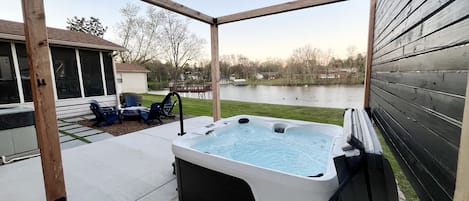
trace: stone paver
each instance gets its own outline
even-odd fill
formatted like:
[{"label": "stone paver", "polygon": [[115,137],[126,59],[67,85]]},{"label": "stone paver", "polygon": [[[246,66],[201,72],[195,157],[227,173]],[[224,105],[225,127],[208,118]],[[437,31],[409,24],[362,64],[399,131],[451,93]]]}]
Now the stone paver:
[{"label": "stone paver", "polygon": [[80,127],[68,130],[65,132],[73,134],[86,131],[91,130],[93,129],[88,127],[82,126],[84,127]]},{"label": "stone paver", "polygon": [[83,126],[76,124],[71,124],[73,125],[69,125],[57,128],[60,130],[65,131],[76,128],[81,127]]},{"label": "stone paver", "polygon": [[83,120],[85,120],[81,117],[73,117],[75,118],[62,119],[62,121],[67,122],[73,123],[76,122]]},{"label": "stone paver", "polygon": [[90,120],[94,119],[97,117],[94,115],[85,115],[87,116],[82,116],[83,119]]},{"label": "stone paver", "polygon": [[81,132],[77,132],[73,134],[80,137],[85,137],[87,136],[94,135],[102,133],[104,133],[104,132],[99,130],[93,129],[85,131]]},{"label": "stone paver", "polygon": [[60,136],[59,141],[60,139],[60,143],[62,143],[68,141],[70,141],[76,139],[71,136],[65,135],[64,136]]}]

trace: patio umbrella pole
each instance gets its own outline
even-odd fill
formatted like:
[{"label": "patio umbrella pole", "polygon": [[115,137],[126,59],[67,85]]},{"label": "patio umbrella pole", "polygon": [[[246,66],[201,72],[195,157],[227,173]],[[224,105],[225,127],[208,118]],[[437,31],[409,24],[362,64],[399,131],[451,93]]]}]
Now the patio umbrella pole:
[{"label": "patio umbrella pole", "polygon": [[183,114],[182,101],[179,94],[178,93],[174,91],[175,92],[171,92],[172,94],[172,96],[176,96],[178,100],[179,104],[178,103],[179,110],[180,124],[180,128],[181,130],[179,134],[178,132],[178,136],[182,136],[186,133],[184,132],[183,119]]}]

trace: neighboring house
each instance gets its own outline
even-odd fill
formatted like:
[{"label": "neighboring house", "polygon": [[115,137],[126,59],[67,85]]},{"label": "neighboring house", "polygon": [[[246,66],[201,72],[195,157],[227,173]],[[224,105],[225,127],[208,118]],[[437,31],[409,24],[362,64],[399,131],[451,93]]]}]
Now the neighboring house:
[{"label": "neighboring house", "polygon": [[[114,62],[112,56],[114,51],[125,51],[126,49],[113,43],[92,35],[84,33],[52,28],[48,28],[48,32],[50,51],[51,67],[53,78],[54,94],[56,102],[56,111],[59,118],[81,115],[90,113],[88,101],[94,99],[108,106],[114,106],[118,104],[116,96],[115,79],[115,71]],[[25,44],[24,29],[23,23],[0,20],[0,105],[15,105],[32,106],[32,98],[28,63]]]},{"label": "neighboring house", "polygon": [[147,76],[148,70],[142,66],[136,64],[118,63],[116,64],[117,78],[117,85],[118,93],[126,93],[130,92],[137,93],[147,93],[148,91]]}]

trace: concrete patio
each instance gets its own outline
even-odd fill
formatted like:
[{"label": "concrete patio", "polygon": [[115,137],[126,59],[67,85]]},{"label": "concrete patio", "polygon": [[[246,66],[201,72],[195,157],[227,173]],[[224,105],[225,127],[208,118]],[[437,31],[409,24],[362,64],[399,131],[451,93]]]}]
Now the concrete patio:
[{"label": "concrete patio", "polygon": [[[168,124],[101,141],[72,148],[62,151],[62,156],[68,200],[73,201],[122,201],[177,200],[176,183],[175,177],[172,173],[171,163],[175,160],[171,150],[171,142],[176,138],[179,131],[179,121]],[[45,200],[45,195],[40,158],[38,157],[0,167],[0,200],[17,201],[30,201]],[[187,132],[212,123],[212,117],[196,117],[184,120],[185,131]]]}]

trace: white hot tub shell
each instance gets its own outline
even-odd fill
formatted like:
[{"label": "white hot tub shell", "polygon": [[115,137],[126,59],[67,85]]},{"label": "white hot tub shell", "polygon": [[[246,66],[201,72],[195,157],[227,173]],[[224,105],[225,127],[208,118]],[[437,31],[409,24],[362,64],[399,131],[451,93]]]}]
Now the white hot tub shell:
[{"label": "white hot tub shell", "polygon": [[[333,159],[337,156],[345,154],[342,149],[346,144],[346,138],[343,133],[343,128],[339,126],[334,125],[292,120],[253,116],[240,115],[218,121],[187,134],[174,141],[172,149],[176,159],[176,169],[178,173],[178,188],[180,200],[226,200],[237,199],[250,200],[247,198],[233,198],[229,198],[229,192],[231,192],[236,196],[243,193],[251,199],[259,201],[321,201],[328,200],[332,196],[339,186],[336,170]],[[251,164],[234,160],[216,155],[199,151],[191,147],[203,139],[212,132],[234,124],[239,124],[238,119],[246,118],[252,120],[260,122],[265,126],[270,127],[274,130],[276,126],[280,125],[287,130],[294,127],[296,128],[300,127],[306,130],[313,130],[322,134],[331,136],[333,138],[327,162],[327,169],[322,176],[316,177],[312,177],[302,176],[258,166]],[[227,188],[232,188],[230,184],[223,184],[225,180],[231,181],[236,180],[247,185],[244,189],[248,189],[249,192],[240,192],[235,189],[228,189],[228,192],[220,193],[220,191],[224,191],[223,186]],[[216,179],[210,180],[208,174],[213,171],[213,175],[225,175],[226,179]],[[198,167],[203,172],[194,172]],[[218,184],[203,184],[214,181]],[[186,181],[191,179],[202,180],[200,181]],[[212,190],[219,192],[211,192],[209,188],[217,188]],[[187,164],[191,164],[189,168],[184,168]],[[228,197],[219,197],[224,194]],[[196,175],[203,175],[199,177]]]}]

